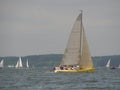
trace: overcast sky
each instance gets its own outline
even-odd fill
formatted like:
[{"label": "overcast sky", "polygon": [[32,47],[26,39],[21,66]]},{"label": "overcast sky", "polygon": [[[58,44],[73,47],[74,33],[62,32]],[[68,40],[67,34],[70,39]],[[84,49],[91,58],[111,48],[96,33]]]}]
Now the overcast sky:
[{"label": "overcast sky", "polygon": [[89,46],[92,56],[111,55],[116,55],[120,54],[120,0],[0,0],[0,56],[20,56],[46,54],[63,54],[67,43],[68,38],[70,34],[73,24],[81,9],[83,10],[83,22]]}]

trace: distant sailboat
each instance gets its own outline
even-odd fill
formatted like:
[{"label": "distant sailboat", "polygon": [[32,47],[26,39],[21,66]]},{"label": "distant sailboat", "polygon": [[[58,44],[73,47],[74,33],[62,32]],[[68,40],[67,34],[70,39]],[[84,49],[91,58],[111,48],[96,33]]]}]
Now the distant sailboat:
[{"label": "distant sailboat", "polygon": [[106,65],[107,68],[111,66],[110,65],[111,59],[109,59]]},{"label": "distant sailboat", "polygon": [[120,65],[119,63],[118,69],[120,69]]},{"label": "distant sailboat", "polygon": [[85,34],[85,32],[82,21],[82,10],[81,12],[77,18],[73,26],[68,42],[67,46],[64,53],[64,56],[63,56],[61,64],[57,67],[53,68],[55,69],[54,72],[60,72],[75,73],[79,72],[77,73],[86,72],[94,72],[95,68],[94,70],[94,67],[91,56],[88,46]]},{"label": "distant sailboat", "polygon": [[4,65],[4,60],[2,59],[0,63],[0,68],[1,70],[4,66],[3,63]]},{"label": "distant sailboat", "polygon": [[26,62],[26,67],[29,68],[28,58]]},{"label": "distant sailboat", "polygon": [[22,68],[23,67],[21,57],[19,57],[19,61],[18,59],[17,63],[15,67],[18,68]]},{"label": "distant sailboat", "polygon": [[14,65],[8,65],[8,68],[14,68]]}]

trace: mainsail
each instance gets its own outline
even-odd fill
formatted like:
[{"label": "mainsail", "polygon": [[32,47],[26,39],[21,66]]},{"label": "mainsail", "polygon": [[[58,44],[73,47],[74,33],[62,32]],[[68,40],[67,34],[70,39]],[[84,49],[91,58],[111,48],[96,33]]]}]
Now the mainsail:
[{"label": "mainsail", "polygon": [[17,63],[15,66],[17,69],[18,67],[18,60]]},{"label": "mainsail", "polygon": [[0,63],[0,68],[4,68],[3,67],[4,60],[2,59]]},{"label": "mainsail", "polygon": [[120,63],[118,67],[120,70]]},{"label": "mainsail", "polygon": [[109,59],[106,65],[106,67],[110,67],[110,65],[111,59]]},{"label": "mainsail", "polygon": [[23,67],[21,57],[19,57],[19,61],[18,59],[17,63],[15,67],[18,68],[22,68]]},{"label": "mainsail", "polygon": [[66,49],[65,50],[64,55],[62,60],[61,65],[79,65],[80,68],[93,68],[93,64],[89,49],[86,38],[84,28],[82,22],[82,13],[80,13],[75,22],[73,26],[72,31],[69,38]]},{"label": "mainsail", "polygon": [[26,67],[29,68],[28,58],[26,62]]}]

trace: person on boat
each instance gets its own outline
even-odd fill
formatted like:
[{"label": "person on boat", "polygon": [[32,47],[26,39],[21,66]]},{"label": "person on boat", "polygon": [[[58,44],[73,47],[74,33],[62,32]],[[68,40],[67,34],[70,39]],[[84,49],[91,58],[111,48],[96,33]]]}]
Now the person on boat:
[{"label": "person on boat", "polygon": [[55,68],[54,66],[53,71],[57,69]]},{"label": "person on boat", "polygon": [[63,68],[64,70],[68,70],[68,68],[65,64]]},{"label": "person on boat", "polygon": [[65,68],[61,65],[58,66],[60,67],[54,67],[53,70],[63,70]]},{"label": "person on boat", "polygon": [[63,66],[62,65],[59,66],[61,71],[62,69],[63,71]]},{"label": "person on boat", "polygon": [[71,70],[76,70],[76,66],[71,66]]},{"label": "person on boat", "polygon": [[76,70],[80,67],[77,65],[59,65],[59,67],[54,67],[53,70]]},{"label": "person on boat", "polygon": [[83,68],[82,64],[80,67],[79,65],[79,69],[83,69]]},{"label": "person on boat", "polygon": [[115,68],[117,67],[113,66],[109,69],[117,69]]},{"label": "person on boat", "polygon": [[53,70],[60,70],[60,67],[54,67]]},{"label": "person on boat", "polygon": [[69,68],[69,70],[73,70],[74,69],[73,65],[70,65]]}]

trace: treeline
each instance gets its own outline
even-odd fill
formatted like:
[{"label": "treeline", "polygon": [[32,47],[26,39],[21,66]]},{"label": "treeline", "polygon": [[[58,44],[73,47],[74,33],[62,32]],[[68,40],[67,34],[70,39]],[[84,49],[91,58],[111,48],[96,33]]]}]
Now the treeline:
[{"label": "treeline", "polygon": [[[32,64],[36,64],[38,62],[39,63],[41,61],[45,61],[45,60],[49,61],[56,62],[57,59],[57,63],[58,61],[59,63],[62,58],[63,54],[48,54],[46,55],[35,55],[23,56],[22,58],[23,62],[26,62],[27,58]],[[103,66],[105,66],[108,60],[111,59],[111,65],[114,66],[118,66],[120,63],[120,55],[114,55],[112,56],[101,56],[91,57],[93,58],[93,62],[96,67]],[[11,64],[15,64],[19,57],[14,56],[12,57],[0,57],[0,62],[3,58],[4,59],[6,64],[8,63]]]}]

